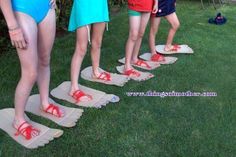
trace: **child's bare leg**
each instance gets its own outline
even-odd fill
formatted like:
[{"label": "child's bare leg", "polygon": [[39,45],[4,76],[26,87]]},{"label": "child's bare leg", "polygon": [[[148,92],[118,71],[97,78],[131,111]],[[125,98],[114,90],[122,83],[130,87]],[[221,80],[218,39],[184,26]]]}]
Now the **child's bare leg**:
[{"label": "child's bare leg", "polygon": [[151,55],[157,54],[156,53],[156,49],[155,47],[156,43],[155,41],[156,35],[158,31],[161,20],[161,18],[159,17],[151,17],[150,23],[150,27],[149,40],[149,48],[150,46]]},{"label": "child's bare leg", "polygon": [[130,16],[129,19],[129,25],[130,27],[129,32],[129,36],[126,44],[126,48],[125,51],[126,49],[125,62],[125,68],[124,70],[126,71],[132,69],[131,62],[132,52],[133,54],[135,44],[137,40],[140,26],[141,18],[140,16]]},{"label": "child's bare leg", "polygon": [[172,44],[175,34],[178,29],[180,25],[178,18],[175,12],[167,16],[166,17],[166,18],[171,25],[171,29],[169,31],[168,37],[166,42],[165,51],[168,51],[172,49]]},{"label": "child's bare leg", "polygon": [[93,73],[93,77],[99,77],[100,73],[98,69],[99,69],[100,59],[101,47],[102,43],[103,35],[105,28],[105,23],[96,23],[92,25],[92,39],[91,56]]},{"label": "child's bare leg", "polygon": [[[38,25],[38,58],[39,56],[38,63],[38,77],[37,81],[41,100],[42,107],[45,111],[48,108],[49,104],[49,99],[48,101],[49,96],[49,92],[50,74],[50,56],[54,41],[55,35],[56,24],[55,17],[55,10],[51,9],[50,9],[47,15],[44,20],[40,23]],[[60,115],[64,117],[64,111],[60,110]],[[51,112],[50,109],[49,112]],[[59,113],[54,113],[57,114]]]},{"label": "child's bare leg", "polygon": [[[83,60],[87,50],[88,40],[88,31],[85,25],[84,27],[77,28],[76,35],[76,46],[74,54],[72,58],[71,65],[71,88],[69,94],[72,96],[75,91],[79,90],[78,82],[81,66]],[[79,100],[84,101],[91,100],[85,96],[84,96]]]},{"label": "child's bare leg", "polygon": [[148,22],[150,17],[150,13],[142,13],[141,16],[141,21],[139,29],[137,41],[136,40],[135,44],[131,60],[131,62],[135,62],[133,63],[137,62],[138,58],[138,56],[140,49],[142,41],[142,39],[144,35],[146,28]]},{"label": "child's bare leg", "polygon": [[[26,121],[24,114],[25,106],[33,86],[36,81],[37,77],[37,65],[38,61],[37,50],[37,25],[33,19],[27,15],[22,13],[15,13],[17,20],[23,31],[24,35],[27,40],[27,49],[17,49],[17,52],[19,57],[21,68],[21,77],[16,88],[15,95],[15,101],[14,99],[15,107],[15,116],[13,124],[14,127],[17,128],[24,122]],[[38,132],[33,131],[35,132],[32,132],[32,136],[34,136],[38,135]],[[25,127],[29,124],[26,124],[22,127]]]}]

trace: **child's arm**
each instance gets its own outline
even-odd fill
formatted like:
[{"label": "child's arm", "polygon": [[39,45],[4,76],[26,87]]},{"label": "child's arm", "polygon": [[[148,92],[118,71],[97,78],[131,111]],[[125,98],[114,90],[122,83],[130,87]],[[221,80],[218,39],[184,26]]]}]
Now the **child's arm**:
[{"label": "child's arm", "polygon": [[12,9],[11,0],[0,0],[0,7],[2,11],[8,26],[9,30],[14,29],[18,27],[19,27],[18,24],[18,23],[15,17]]},{"label": "child's arm", "polygon": [[56,4],[56,0],[50,0],[50,4],[51,8],[56,9],[57,8]]},{"label": "child's arm", "polygon": [[0,7],[2,11],[6,21],[9,31],[9,33],[11,40],[12,45],[16,47],[17,48],[19,48],[23,49],[27,47],[27,42],[23,34],[22,30],[19,25],[12,9],[12,7],[11,0],[0,0]]},{"label": "child's arm", "polygon": [[158,9],[158,0],[154,0],[154,4],[153,8],[152,13],[157,13]]}]

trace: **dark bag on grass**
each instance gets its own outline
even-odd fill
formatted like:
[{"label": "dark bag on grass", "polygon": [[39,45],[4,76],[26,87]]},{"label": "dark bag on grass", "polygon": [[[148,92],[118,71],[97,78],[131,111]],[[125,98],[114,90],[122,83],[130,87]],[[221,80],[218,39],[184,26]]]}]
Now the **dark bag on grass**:
[{"label": "dark bag on grass", "polygon": [[216,17],[215,18],[211,18],[207,21],[211,24],[222,25],[226,23],[227,21],[227,20],[223,15],[222,17],[221,13],[218,13]]}]

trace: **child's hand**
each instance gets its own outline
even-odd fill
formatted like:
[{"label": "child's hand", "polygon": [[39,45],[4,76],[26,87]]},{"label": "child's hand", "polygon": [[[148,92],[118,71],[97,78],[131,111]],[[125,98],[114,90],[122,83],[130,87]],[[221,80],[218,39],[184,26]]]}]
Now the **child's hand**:
[{"label": "child's hand", "polygon": [[56,0],[50,0],[50,5],[52,9],[56,9]]},{"label": "child's hand", "polygon": [[21,28],[15,28],[17,29],[9,30],[9,33],[12,45],[13,46],[20,49],[26,49],[27,47],[27,42],[26,38],[25,38]]},{"label": "child's hand", "polygon": [[154,4],[153,8],[152,13],[155,13],[153,14],[157,13],[158,9],[158,0],[154,0]]}]

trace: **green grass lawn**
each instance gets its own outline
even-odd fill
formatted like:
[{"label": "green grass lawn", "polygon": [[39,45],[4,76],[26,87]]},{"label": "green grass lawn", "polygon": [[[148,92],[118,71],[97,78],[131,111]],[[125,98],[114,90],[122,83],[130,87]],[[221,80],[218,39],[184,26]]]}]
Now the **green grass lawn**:
[{"label": "green grass lawn", "polygon": [[[101,109],[86,109],[76,127],[68,129],[60,127],[48,120],[28,114],[31,119],[50,127],[64,130],[64,135],[42,148],[35,150],[29,150],[21,146],[14,141],[4,132],[0,130],[0,156],[8,157],[15,156],[41,156],[70,157],[74,156],[87,157],[158,157],[234,157],[236,153],[236,57],[235,47],[236,37],[236,23],[236,6],[224,6],[219,9],[228,19],[227,24],[222,26],[211,25],[207,23],[209,17],[215,16],[216,12],[212,7],[202,10],[199,2],[178,2],[177,12],[182,26],[176,35],[175,42],[189,44],[196,52],[192,55],[178,55],[178,62],[173,65],[164,65],[152,72],[156,77],[148,81],[140,83],[131,81],[122,88],[89,82],[81,79],[80,83],[87,86],[120,96],[122,100],[117,104],[111,104]],[[101,67],[116,73],[115,66],[119,65],[116,60],[124,56],[124,48],[128,32],[128,20],[126,8],[121,13],[111,16],[110,30],[105,33],[102,50]],[[0,86],[0,109],[13,107],[14,91],[20,74],[18,58],[15,52],[9,52],[0,56],[0,73],[1,77]],[[71,33],[62,38],[57,39],[53,50],[51,67],[52,71],[51,84],[50,88],[53,89],[63,81],[69,80],[69,71],[71,58],[74,48],[75,34]],[[157,91],[176,91],[217,92],[217,97],[130,97],[126,96],[125,92],[145,92],[150,90]],[[163,20],[157,38],[157,43],[164,43],[169,29],[167,21]],[[141,51],[148,51],[148,37],[146,32]],[[83,68],[91,65],[90,55],[87,55],[83,63]],[[55,99],[60,103],[67,106],[76,107],[69,103]],[[32,93],[37,93],[36,86]]]}]

